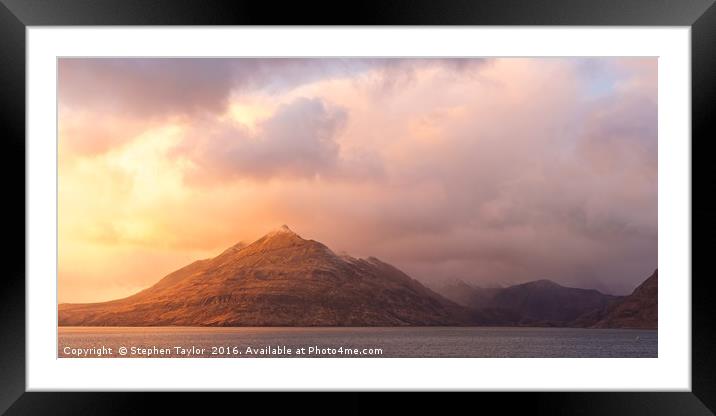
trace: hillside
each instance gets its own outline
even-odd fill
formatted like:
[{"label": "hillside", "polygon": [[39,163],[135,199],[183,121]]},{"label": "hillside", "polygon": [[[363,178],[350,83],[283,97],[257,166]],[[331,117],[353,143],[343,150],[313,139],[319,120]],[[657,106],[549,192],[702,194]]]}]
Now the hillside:
[{"label": "hillside", "polygon": [[59,305],[59,326],[393,326],[416,325],[467,325],[475,318],[468,310],[438,295],[396,268],[373,257],[362,259],[338,255],[319,242],[302,238],[284,225],[247,246],[237,244],[214,258],[195,262],[168,275],[149,288],[127,298],[101,303]]},{"label": "hillside", "polygon": [[633,291],[633,293],[623,298],[616,302],[604,311],[599,320],[591,326],[597,328],[626,328],[657,329],[658,325],[658,270],[655,270],[653,274]]}]

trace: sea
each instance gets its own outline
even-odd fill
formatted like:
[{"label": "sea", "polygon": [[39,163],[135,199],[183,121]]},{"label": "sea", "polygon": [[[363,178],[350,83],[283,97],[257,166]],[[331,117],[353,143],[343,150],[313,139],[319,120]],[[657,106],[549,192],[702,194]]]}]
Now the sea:
[{"label": "sea", "polygon": [[657,330],[549,328],[501,327],[221,327],[60,327],[58,333],[58,358],[391,358],[655,358],[659,355]]}]

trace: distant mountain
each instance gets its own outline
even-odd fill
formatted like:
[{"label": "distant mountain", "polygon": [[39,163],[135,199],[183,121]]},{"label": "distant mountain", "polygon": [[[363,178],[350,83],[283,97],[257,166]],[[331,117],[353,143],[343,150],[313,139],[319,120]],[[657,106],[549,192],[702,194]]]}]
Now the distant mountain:
[{"label": "distant mountain", "polygon": [[595,290],[566,287],[549,280],[539,280],[503,288],[479,288],[460,282],[441,289],[440,293],[459,304],[463,305],[483,314],[499,317],[503,324],[512,325],[551,326],[568,326],[579,317],[589,313],[601,311],[618,298],[611,295],[607,295]]},{"label": "distant mountain", "polygon": [[459,279],[454,279],[443,284],[432,287],[436,292],[460,305],[472,308],[480,308],[485,307],[501,288],[496,287],[492,288],[484,287],[478,287],[465,282]]},{"label": "distant mountain", "polygon": [[608,307],[604,312],[597,316],[596,322],[589,326],[597,328],[628,328],[657,329],[658,325],[658,270],[655,270],[653,274],[634,290],[632,294],[622,298]]},{"label": "distant mountain", "polygon": [[246,246],[240,243],[226,250],[215,258],[197,261],[168,275],[149,288],[129,297],[108,302],[85,304],[60,304],[58,310],[59,326],[394,326],[417,325],[468,325],[481,316],[440,296],[396,268],[375,258],[359,259],[344,255],[339,256],[319,242],[304,239],[284,226]]}]

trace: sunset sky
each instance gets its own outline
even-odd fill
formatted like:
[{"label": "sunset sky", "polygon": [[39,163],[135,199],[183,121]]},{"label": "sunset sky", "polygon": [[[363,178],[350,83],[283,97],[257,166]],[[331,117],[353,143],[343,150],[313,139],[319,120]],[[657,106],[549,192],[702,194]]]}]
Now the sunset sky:
[{"label": "sunset sky", "polygon": [[615,295],[628,293],[657,268],[657,60],[653,58],[503,58],[495,59],[59,59],[59,302],[101,301],[127,296],[154,283],[166,274],[197,259],[212,257],[239,241],[249,243],[285,223],[300,235],[357,257],[376,256],[428,284],[454,279],[485,285],[508,284],[546,278],[567,285],[595,288]]}]

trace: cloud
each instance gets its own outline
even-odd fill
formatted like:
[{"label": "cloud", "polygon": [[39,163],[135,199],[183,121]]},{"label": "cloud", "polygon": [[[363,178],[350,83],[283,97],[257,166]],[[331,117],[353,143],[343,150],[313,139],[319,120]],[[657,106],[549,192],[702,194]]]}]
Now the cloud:
[{"label": "cloud", "polygon": [[340,59],[260,58],[60,58],[58,66],[58,86],[61,139],[69,147],[83,154],[102,153],[124,145],[143,132],[168,121],[180,121],[187,122],[219,116],[227,111],[232,99],[242,100],[246,96],[259,91],[263,94],[274,97],[301,86],[322,80],[359,78],[365,74],[372,74],[367,81],[374,83],[376,91],[388,92],[410,81],[416,70],[422,68],[441,67],[461,74],[482,64],[486,60],[457,58],[437,59],[344,58]]},{"label": "cloud", "polygon": [[[417,75],[414,85],[374,104],[388,112],[351,113],[357,124],[380,126],[385,141],[381,150],[387,176],[380,189],[361,189],[353,194],[332,188],[291,193],[293,216],[304,222],[316,211],[322,220],[311,221],[304,227],[317,233],[319,238],[348,252],[385,258],[427,282],[454,276],[477,284],[512,283],[540,278],[627,294],[657,266],[657,153],[655,83],[649,88],[622,88],[634,84],[633,78],[654,80],[655,61],[636,72],[618,76],[605,94],[586,94],[592,81],[570,62],[561,60],[506,60],[481,75],[496,82],[444,83],[444,77]],[[340,224],[322,225],[323,218],[338,218]]]},{"label": "cloud", "polygon": [[223,111],[232,91],[245,92],[259,89],[274,93],[278,93],[302,84],[318,80],[353,76],[376,68],[396,74],[405,74],[419,66],[441,65],[460,71],[482,61],[467,59],[384,59],[380,58],[334,59],[261,58],[60,58],[59,63],[59,95],[61,104],[74,108],[92,109],[144,118],[177,114],[191,114]]},{"label": "cloud", "polygon": [[64,58],[59,60],[59,93],[60,103],[71,108],[91,108],[99,111],[138,117],[153,117],[176,113],[190,113],[220,111],[225,104],[233,84],[234,77],[231,66],[221,59],[180,59],[176,58],[156,59],[128,58]]},{"label": "cloud", "polygon": [[[191,90],[204,82],[224,85],[201,94],[187,91],[187,102],[176,103],[177,86],[149,85],[167,68],[139,71],[137,61],[126,72],[140,73],[133,88],[128,74],[117,74],[117,83],[135,92],[113,91],[108,81],[89,80],[88,92],[68,94],[61,124],[70,143],[60,156],[70,158],[61,174],[61,239],[92,240],[91,244],[136,249],[137,264],[151,264],[151,248],[161,246],[177,254],[164,257],[167,272],[185,264],[187,257],[214,254],[239,241],[251,241],[284,222],[300,234],[357,256],[376,256],[429,283],[455,277],[477,284],[507,284],[547,277],[566,285],[597,288],[614,293],[628,293],[657,266],[658,217],[657,196],[657,60],[652,58],[528,59],[507,58],[490,60],[382,60],[360,59],[230,60],[213,63],[230,69],[201,68],[166,75]],[[113,263],[109,248],[93,267],[122,269],[120,261]],[[83,244],[62,244],[77,249],[73,258],[85,259]],[[133,104],[144,93],[152,96],[153,105]],[[216,80],[200,75],[201,71],[231,74]],[[159,277],[157,272],[139,279],[148,285]],[[83,270],[66,267],[79,282]],[[101,89],[108,96],[105,103],[93,96]]]},{"label": "cloud", "polygon": [[275,178],[295,178],[312,179],[320,177],[325,179],[346,178],[358,178],[378,174],[381,170],[380,161],[373,155],[365,153],[343,156],[337,139],[348,120],[348,113],[345,109],[327,104],[318,98],[298,98],[288,103],[280,106],[271,117],[257,125],[254,131],[239,123],[229,120],[211,120],[192,126],[185,135],[185,139],[173,152],[173,157],[188,158],[193,168],[187,173],[189,182],[200,183],[250,178],[263,180]]}]

